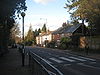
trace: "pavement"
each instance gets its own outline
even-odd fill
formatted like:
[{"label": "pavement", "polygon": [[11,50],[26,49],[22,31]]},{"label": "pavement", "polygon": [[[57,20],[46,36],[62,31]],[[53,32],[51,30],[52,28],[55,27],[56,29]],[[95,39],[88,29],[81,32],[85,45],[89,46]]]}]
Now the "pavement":
[{"label": "pavement", "polygon": [[10,48],[8,53],[1,57],[0,58],[0,75],[32,75],[31,69],[29,68],[28,63],[28,57],[26,54],[25,59],[25,65],[23,68],[22,63],[21,53],[19,53],[18,49],[14,48],[12,48],[14,49]]}]

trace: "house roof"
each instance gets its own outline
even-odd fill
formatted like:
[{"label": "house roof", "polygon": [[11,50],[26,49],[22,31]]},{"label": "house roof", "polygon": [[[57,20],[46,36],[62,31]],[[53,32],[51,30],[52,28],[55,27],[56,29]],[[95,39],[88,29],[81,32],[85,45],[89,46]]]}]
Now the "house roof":
[{"label": "house roof", "polygon": [[69,26],[71,27],[66,27],[66,29],[62,32],[65,33],[72,33],[76,31],[81,25],[82,24],[76,24],[78,25]]},{"label": "house roof", "polygon": [[52,34],[56,34],[67,33],[72,33],[76,31],[81,25],[82,24],[76,24],[78,25],[74,25],[63,27],[58,28],[57,30],[52,33]]},{"label": "house roof", "polygon": [[61,27],[59,28],[53,32],[51,33],[54,34],[59,34],[63,29],[63,27]]}]

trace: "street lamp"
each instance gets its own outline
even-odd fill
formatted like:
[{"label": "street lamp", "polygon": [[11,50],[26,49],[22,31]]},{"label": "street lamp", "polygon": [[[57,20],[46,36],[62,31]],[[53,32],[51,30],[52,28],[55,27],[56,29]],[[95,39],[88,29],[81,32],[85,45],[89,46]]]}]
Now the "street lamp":
[{"label": "street lamp", "polygon": [[23,42],[24,40],[24,21],[25,13],[23,12],[21,13],[22,19],[22,29],[23,33],[22,31],[23,37]]},{"label": "street lamp", "polygon": [[23,42],[22,49],[22,66],[24,66],[24,61],[25,57],[24,52],[24,21],[25,13],[23,12],[21,13],[22,19],[22,36],[23,34],[22,38]]}]

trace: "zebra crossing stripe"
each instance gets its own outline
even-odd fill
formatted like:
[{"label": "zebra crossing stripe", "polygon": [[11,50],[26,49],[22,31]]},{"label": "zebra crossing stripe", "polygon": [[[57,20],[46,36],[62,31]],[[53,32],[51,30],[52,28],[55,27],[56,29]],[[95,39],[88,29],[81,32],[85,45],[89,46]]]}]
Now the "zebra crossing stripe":
[{"label": "zebra crossing stripe", "polygon": [[69,58],[81,61],[86,61],[86,60],[74,57],[69,57]]},{"label": "zebra crossing stripe", "polygon": [[54,58],[49,58],[49,59],[54,61],[58,63],[62,63],[64,61]]},{"label": "zebra crossing stripe", "polygon": [[97,61],[94,59],[83,57],[80,56],[80,58],[81,58],[92,61]]},{"label": "zebra crossing stripe", "polygon": [[75,62],[75,60],[70,59],[63,57],[58,57],[61,59],[71,62]]},{"label": "zebra crossing stripe", "polygon": [[[73,56],[66,58],[68,57],[59,57],[59,59],[55,58],[54,57],[50,58],[49,59],[54,61],[58,63],[63,63],[64,61],[63,60],[71,62],[76,62],[76,60],[84,62],[85,61],[89,61],[87,60],[93,61],[97,61],[96,60],[89,58],[78,56],[80,57],[71,57]],[[49,63],[53,63],[51,62],[47,60],[45,60]],[[60,61],[60,59],[61,59],[61,60]],[[96,63],[97,62],[95,62],[95,63]]]}]

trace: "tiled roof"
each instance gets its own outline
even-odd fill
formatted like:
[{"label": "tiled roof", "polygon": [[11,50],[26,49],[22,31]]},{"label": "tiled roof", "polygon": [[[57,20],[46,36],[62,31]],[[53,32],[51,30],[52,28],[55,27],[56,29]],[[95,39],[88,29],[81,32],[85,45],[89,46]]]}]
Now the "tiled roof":
[{"label": "tiled roof", "polygon": [[82,24],[76,24],[78,25],[74,25],[63,27],[58,28],[57,30],[52,33],[53,34],[57,34],[68,33],[72,33],[76,31],[81,25]]},{"label": "tiled roof", "polygon": [[62,32],[63,27],[61,27],[59,28],[53,32],[51,33],[54,34],[60,34],[61,30]]},{"label": "tiled roof", "polygon": [[81,25],[82,24],[76,24],[78,25],[74,25],[66,28],[63,32],[64,33],[72,33],[78,29]]}]

